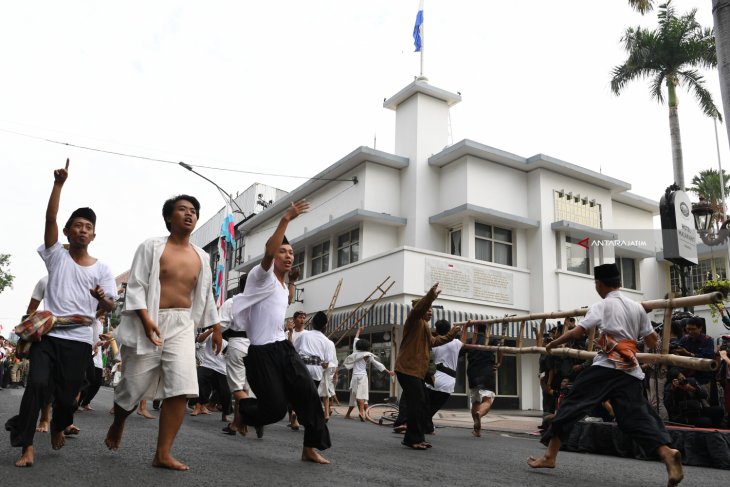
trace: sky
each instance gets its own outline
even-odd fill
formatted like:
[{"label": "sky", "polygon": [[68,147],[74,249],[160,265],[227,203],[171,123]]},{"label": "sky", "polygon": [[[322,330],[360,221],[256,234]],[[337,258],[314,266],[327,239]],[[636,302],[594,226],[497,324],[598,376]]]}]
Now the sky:
[{"label": "sky", "polygon": [[[190,193],[201,199],[201,224],[224,205],[214,186],[177,165],[176,161],[249,173],[196,168],[232,194],[258,182],[290,191],[361,145],[394,153],[394,113],[381,105],[420,74],[420,56],[414,52],[412,33],[419,0],[284,0],[267,2],[135,0],[120,2],[30,0],[0,3],[0,171],[0,253],[11,254],[10,272],[16,277],[12,288],[0,292],[0,323],[6,336],[25,311],[34,285],[46,272],[36,250],[43,240],[44,213],[56,170],[70,157],[69,178],[63,189],[59,218],[61,225],[75,207],[90,206],[97,212],[97,237],[88,250],[119,274],[128,269],[136,246],[148,237],[166,234],[161,214],[162,202],[173,194]],[[617,97],[610,92],[610,70],[627,58],[620,40],[627,26],[656,26],[656,12],[642,17],[621,0],[590,2],[583,0],[424,0],[424,74],[433,86],[462,94],[462,102],[451,108],[452,142],[469,139],[525,157],[541,153],[626,181],[634,193],[658,201],[666,187],[673,182],[667,108],[650,98],[648,81],[633,82]],[[686,182],[701,170],[718,166],[713,121],[702,114],[691,94],[681,89],[679,110]],[[675,1],[679,14],[695,7],[700,24],[712,26],[711,0]],[[167,163],[130,158],[53,143],[47,140],[171,161]],[[703,71],[708,88],[721,108],[717,71]],[[719,127],[720,159],[730,167],[730,153],[724,125]]]}]

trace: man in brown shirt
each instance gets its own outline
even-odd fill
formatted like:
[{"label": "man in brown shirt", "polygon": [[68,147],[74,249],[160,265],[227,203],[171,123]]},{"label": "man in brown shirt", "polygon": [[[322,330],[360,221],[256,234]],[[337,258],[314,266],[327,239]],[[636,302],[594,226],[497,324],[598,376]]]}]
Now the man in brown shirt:
[{"label": "man in brown shirt", "polygon": [[402,444],[416,450],[424,450],[432,446],[425,441],[424,435],[427,416],[426,390],[424,379],[428,369],[431,348],[450,342],[454,337],[460,333],[461,327],[453,327],[446,335],[438,336],[432,336],[430,322],[432,314],[431,305],[441,291],[436,282],[425,296],[416,302],[405,322],[402,339],[395,367],[396,374],[408,407],[407,430]]}]

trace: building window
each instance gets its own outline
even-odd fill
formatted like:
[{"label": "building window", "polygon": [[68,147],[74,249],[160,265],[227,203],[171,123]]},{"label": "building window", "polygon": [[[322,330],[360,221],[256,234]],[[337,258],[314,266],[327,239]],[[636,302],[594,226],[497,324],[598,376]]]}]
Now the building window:
[{"label": "building window", "polygon": [[636,266],[636,260],[632,258],[622,257],[616,257],[616,263],[619,268],[621,275],[621,287],[634,290],[638,289],[637,285]]},{"label": "building window", "polygon": [[485,224],[475,223],[475,259],[511,266],[513,265],[513,242],[511,230]]},{"label": "building window", "polygon": [[449,231],[449,252],[451,255],[460,256],[462,255],[462,251],[461,242],[462,233],[461,229],[457,229]]},{"label": "building window", "polygon": [[314,276],[329,270],[330,242],[326,241],[312,247],[311,270],[311,276]]},{"label": "building window", "polygon": [[[727,274],[724,257],[699,260],[698,265],[690,267],[689,272],[689,294],[691,295],[700,293],[703,286],[709,280],[718,279],[722,280],[727,279]],[[675,265],[670,266],[670,285],[672,292],[681,296],[682,284],[681,274]]]},{"label": "building window", "polygon": [[344,266],[359,260],[359,229],[355,229],[337,237],[337,267]]},{"label": "building window", "polygon": [[300,252],[294,254],[294,259],[292,265],[292,269],[297,268],[301,269],[300,270],[300,276],[303,276],[303,267],[305,254],[303,250]]},{"label": "building window", "polygon": [[596,228],[602,228],[601,205],[597,203],[593,200],[561,190],[562,191],[554,191],[554,201],[555,221],[566,220]]},{"label": "building window", "polygon": [[244,247],[244,241],[242,233],[238,233],[236,240],[235,259],[236,266],[242,262]]},{"label": "building window", "polygon": [[565,239],[566,263],[566,270],[584,274],[590,274],[589,249],[579,244],[580,240],[574,237],[566,236]]}]

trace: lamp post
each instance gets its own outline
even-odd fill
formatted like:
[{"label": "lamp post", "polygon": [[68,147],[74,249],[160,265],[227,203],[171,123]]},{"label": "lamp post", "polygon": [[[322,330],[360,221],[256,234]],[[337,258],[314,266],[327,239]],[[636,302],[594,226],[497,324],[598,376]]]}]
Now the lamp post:
[{"label": "lamp post", "polygon": [[717,232],[712,231],[713,216],[715,212],[711,205],[706,201],[704,197],[700,197],[698,203],[692,203],[692,212],[695,222],[695,227],[703,243],[709,246],[714,246],[723,244],[730,235],[730,230],[728,226],[730,219],[726,220]]}]

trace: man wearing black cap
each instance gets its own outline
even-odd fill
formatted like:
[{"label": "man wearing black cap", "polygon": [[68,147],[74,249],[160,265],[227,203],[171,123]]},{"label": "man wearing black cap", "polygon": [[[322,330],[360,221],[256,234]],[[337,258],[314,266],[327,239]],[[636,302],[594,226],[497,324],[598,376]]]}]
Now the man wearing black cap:
[{"label": "man wearing black cap", "polygon": [[316,451],[331,447],[329,432],[324,420],[324,414],[317,390],[304,363],[285,334],[283,326],[289,299],[285,278],[291,270],[294,259],[293,249],[285,237],[285,231],[290,221],[309,210],[309,203],[304,199],[290,205],[281,218],[272,236],[267,240],[263,260],[249,272],[244,292],[233,297],[233,323],[245,323],[250,346],[245,361],[247,379],[257,397],[241,399],[239,403],[240,419],[243,424],[254,426],[258,437],[263,436],[263,426],[279,421],[287,412],[287,401],[291,403],[305,429],[301,460],[322,464],[331,463]]},{"label": "man wearing black cap", "polygon": [[604,300],[591,306],[581,324],[545,346],[548,352],[563,344],[583,337],[588,330],[598,327],[600,336],[598,341],[599,351],[590,367],[578,376],[570,393],[565,397],[550,427],[543,436],[542,441],[548,447],[544,456],[540,458],[529,457],[528,464],[534,468],[554,468],[560,447],[573,425],[588,414],[595,405],[606,399],[610,400],[620,429],[638,443],[647,454],[654,452],[667,467],[669,487],[680,483],[683,477],[680,452],[669,447],[671,439],[659,417],[643,396],[642,387],[643,373],[636,358],[638,340],[642,338],[649,348],[656,346],[658,338],[644,309],[640,304],[622,295],[619,291],[621,284],[619,268],[614,264],[604,264],[594,268],[596,291]]},{"label": "man wearing black cap", "polygon": [[56,317],[65,317],[68,324],[53,329],[38,342],[33,343],[29,351],[30,367],[29,379],[21,402],[19,415],[9,419],[5,426],[10,433],[11,445],[23,448],[22,455],[15,465],[19,467],[30,467],[34,461],[33,439],[40,409],[53,396],[53,413],[50,425],[52,447],[57,450],[64,446],[64,429],[73,423],[74,401],[82,385],[86,366],[96,339],[92,326],[97,309],[112,311],[116,292],[114,276],[109,267],[88,254],[87,247],[95,237],[96,216],[92,208],[79,208],[72,213],[62,231],[69,240],[68,252],[58,240],[57,216],[62,188],[68,176],[68,158],[65,167],[54,171],[54,182],[45,217],[44,243],[38,251],[46,266],[49,278],[44,298],[46,309]]}]

